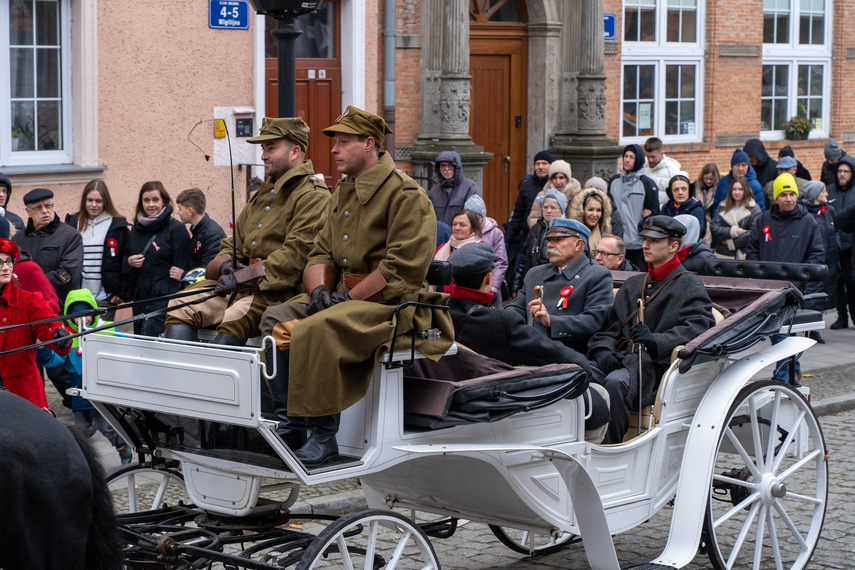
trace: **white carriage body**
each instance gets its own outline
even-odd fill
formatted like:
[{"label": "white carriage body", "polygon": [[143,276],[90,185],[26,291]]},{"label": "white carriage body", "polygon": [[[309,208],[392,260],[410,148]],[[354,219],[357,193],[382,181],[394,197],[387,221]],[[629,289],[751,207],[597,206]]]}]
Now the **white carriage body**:
[{"label": "white carriage body", "polygon": [[[235,349],[126,336],[91,335],[84,338],[84,383],[81,395],[94,402],[109,419],[104,404],[256,429],[286,463],[281,469],[210,456],[194,449],[160,448],[158,452],[181,461],[189,496],[204,510],[239,516],[255,510],[263,476],[306,485],[359,476],[370,506],[408,508],[517,528],[580,532],[567,486],[543,450],[553,450],[573,458],[590,474],[600,498],[611,535],[634,527],[652,516],[674,497],[679,479],[694,467],[682,464],[689,429],[703,399],[704,407],[727,408],[731,397],[750,377],[744,377],[718,396],[709,386],[729,376],[723,373],[732,362],[723,359],[702,363],[681,374],[676,360],[662,380],[660,420],[647,433],[627,443],[614,446],[593,445],[584,441],[584,405],[582,398],[564,400],[543,409],[517,414],[493,423],[477,423],[424,432],[404,427],[404,369],[378,366],[365,397],[343,413],[338,441],[341,452],[360,459],[342,466],[306,471],[274,433],[275,424],[260,417],[261,353],[259,349]],[[762,368],[771,361],[802,351],[814,341],[793,338],[749,358]],[[409,352],[395,355],[392,360],[409,359]],[[126,436],[120,424],[114,425]]]}]

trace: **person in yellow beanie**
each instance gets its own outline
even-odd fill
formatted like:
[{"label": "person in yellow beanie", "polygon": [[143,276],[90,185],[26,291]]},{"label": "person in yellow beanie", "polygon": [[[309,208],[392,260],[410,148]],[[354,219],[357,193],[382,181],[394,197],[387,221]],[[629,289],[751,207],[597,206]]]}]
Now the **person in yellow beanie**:
[{"label": "person in yellow beanie", "polygon": [[[748,260],[821,264],[825,262],[825,252],[820,227],[804,206],[798,203],[798,187],[792,173],[783,173],[775,179],[773,193],[775,203],[771,208],[757,217],[750,230],[750,239],[746,248],[746,256]],[[789,377],[789,359],[778,363],[773,378],[782,381],[787,381]],[[772,345],[781,342],[786,335],[771,335]],[[800,377],[800,366],[797,360],[795,371],[797,382]],[[800,289],[804,290],[804,283],[797,283]]]}]

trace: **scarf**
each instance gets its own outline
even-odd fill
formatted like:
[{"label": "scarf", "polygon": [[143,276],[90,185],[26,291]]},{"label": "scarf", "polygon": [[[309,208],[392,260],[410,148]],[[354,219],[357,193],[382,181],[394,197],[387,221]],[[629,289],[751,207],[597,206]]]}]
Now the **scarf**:
[{"label": "scarf", "polygon": [[492,291],[488,292],[484,292],[469,288],[458,286],[453,283],[445,287],[444,292],[450,294],[452,298],[474,301],[475,302],[482,305],[488,306],[492,300],[494,295]]},{"label": "scarf", "polygon": [[161,209],[156,215],[152,216],[144,216],[141,211],[137,216],[137,221],[144,226],[148,226],[157,220],[163,212],[164,209]]},{"label": "scarf", "polygon": [[[658,268],[654,268],[651,264],[648,264],[648,270],[649,276],[654,282],[664,280],[681,262],[678,252],[673,258]],[[686,250],[690,248],[682,248]]]},{"label": "scarf", "polygon": [[434,260],[445,261],[453,251],[471,243],[480,243],[482,238],[473,233],[468,236],[468,237],[461,240],[456,238],[453,236],[444,244],[438,249],[434,257]]}]

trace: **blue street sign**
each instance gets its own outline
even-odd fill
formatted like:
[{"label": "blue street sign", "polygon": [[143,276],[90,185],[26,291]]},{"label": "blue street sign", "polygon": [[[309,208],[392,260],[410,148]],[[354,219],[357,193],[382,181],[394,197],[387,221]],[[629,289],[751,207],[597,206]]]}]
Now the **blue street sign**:
[{"label": "blue street sign", "polygon": [[604,22],[604,40],[616,40],[616,16],[613,14],[603,14]]},{"label": "blue street sign", "polygon": [[209,0],[209,27],[215,29],[234,29],[247,30],[249,27],[249,8],[247,0]]}]

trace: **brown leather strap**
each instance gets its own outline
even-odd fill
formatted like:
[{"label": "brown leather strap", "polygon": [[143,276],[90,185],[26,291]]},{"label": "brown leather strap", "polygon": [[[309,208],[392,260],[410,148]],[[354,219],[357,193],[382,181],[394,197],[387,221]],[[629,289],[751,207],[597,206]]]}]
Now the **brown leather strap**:
[{"label": "brown leather strap", "polygon": [[471,307],[469,309],[466,313],[459,329],[456,334],[455,338],[455,342],[462,343],[462,338],[468,321],[471,316],[477,309],[482,308],[488,309],[490,308],[476,303]]},{"label": "brown leather strap", "polygon": [[380,292],[388,283],[378,269],[368,274],[356,274],[344,272],[342,275],[342,281],[347,288],[352,299],[374,302],[383,302],[384,300]]},{"label": "brown leather strap", "polygon": [[212,260],[206,267],[206,279],[215,281],[219,279],[220,275],[221,267],[225,262],[231,260],[231,255],[219,255]]},{"label": "brown leather strap", "polygon": [[[667,284],[677,277],[683,274],[690,273],[689,271],[682,271],[668,277],[657,290],[646,299],[644,303],[645,307],[657,296],[659,292],[663,290]],[[638,311],[637,306],[621,323],[619,330],[619,332],[634,318]],[[643,297],[645,287],[650,273],[647,273],[642,284],[641,293]]]},{"label": "brown leather strap", "polygon": [[334,291],[337,279],[336,271],[332,268],[324,264],[316,264],[305,268],[302,281],[305,293],[310,293],[319,286],[324,285],[330,291]]}]

